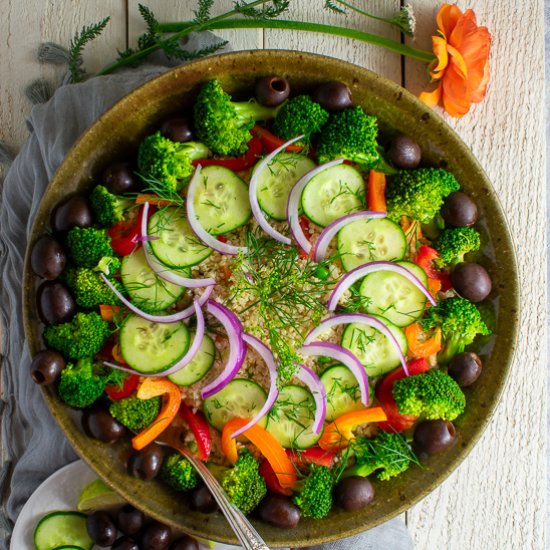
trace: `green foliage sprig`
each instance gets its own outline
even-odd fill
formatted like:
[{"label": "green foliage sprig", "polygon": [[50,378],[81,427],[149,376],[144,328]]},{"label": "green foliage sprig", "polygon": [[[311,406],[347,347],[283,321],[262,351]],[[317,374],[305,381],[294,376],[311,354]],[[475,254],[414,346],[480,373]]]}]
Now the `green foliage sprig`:
[{"label": "green foliage sprig", "polygon": [[80,32],[77,32],[71,41],[69,52],[69,69],[72,82],[81,82],[85,73],[82,67],[82,54],[85,46],[94,39],[99,36],[111,18],[107,17],[98,23],[83,27]]}]

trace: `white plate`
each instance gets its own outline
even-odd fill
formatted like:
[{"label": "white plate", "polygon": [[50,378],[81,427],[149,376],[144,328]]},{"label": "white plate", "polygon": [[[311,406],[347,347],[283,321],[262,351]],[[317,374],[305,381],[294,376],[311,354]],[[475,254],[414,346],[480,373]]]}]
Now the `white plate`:
[{"label": "white plate", "polygon": [[[33,536],[34,530],[39,520],[48,512],[60,510],[76,510],[80,493],[86,485],[97,479],[97,474],[90,469],[83,461],[78,460],[62,468],[53,474],[42,483],[31,496],[22,509],[14,528],[11,540],[10,550],[34,550]],[[213,550],[239,550],[241,547],[227,545],[219,543],[214,543]],[[100,550],[99,547],[94,546],[94,549]]]}]

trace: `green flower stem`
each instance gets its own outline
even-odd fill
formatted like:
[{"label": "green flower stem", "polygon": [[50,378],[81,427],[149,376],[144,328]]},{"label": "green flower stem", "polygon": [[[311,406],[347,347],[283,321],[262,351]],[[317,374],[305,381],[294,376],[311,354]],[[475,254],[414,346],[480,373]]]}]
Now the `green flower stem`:
[{"label": "green flower stem", "polygon": [[369,18],[383,22],[391,25],[396,27],[402,31],[403,31],[402,26],[398,23],[393,20],[377,16],[364,11],[350,4],[343,0],[336,0],[338,4],[344,6],[353,11]]},{"label": "green flower stem", "polygon": [[[344,37],[380,46],[400,55],[406,56],[427,63],[432,62],[435,58],[434,53],[410,47],[388,38],[348,28],[315,23],[285,20],[248,19],[233,19],[225,18],[221,20],[211,19],[204,27],[209,30],[251,28],[266,28],[292,30],[321,33]],[[196,30],[191,22],[169,22],[160,24],[158,28],[159,32],[168,33],[173,33],[177,36],[183,32]]]}]

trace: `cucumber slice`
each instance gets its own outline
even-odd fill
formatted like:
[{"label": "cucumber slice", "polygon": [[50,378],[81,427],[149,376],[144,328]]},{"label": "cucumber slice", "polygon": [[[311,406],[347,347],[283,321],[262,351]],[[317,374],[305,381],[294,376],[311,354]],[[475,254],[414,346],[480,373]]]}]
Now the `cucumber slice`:
[{"label": "cucumber slice", "polygon": [[[257,191],[258,201],[263,211],[267,213],[270,217],[276,220],[282,221],[286,220],[286,210],[288,197],[291,190],[295,183],[304,175],[316,166],[312,160],[303,155],[283,152],[276,156],[267,166],[259,177]],[[254,168],[255,171],[259,163]]]},{"label": "cucumber slice", "polygon": [[[267,396],[263,388],[253,381],[246,379],[234,379],[221,390],[212,396],[204,400],[203,405],[203,411],[208,422],[215,428],[221,432],[228,420],[237,417],[251,419],[256,416],[262,407],[266,400]],[[257,423],[264,428],[267,420],[265,416]]]},{"label": "cucumber slice", "polygon": [[120,349],[125,362],[139,373],[152,374],[162,371],[172,366],[183,357],[189,346],[189,332],[187,327],[183,322],[165,323],[154,323],[146,320],[136,315],[131,314],[125,320],[120,330]]},{"label": "cucumber slice", "polygon": [[[197,353],[190,363],[175,374],[168,376],[171,381],[180,386],[190,386],[203,378],[213,365],[216,352],[215,344],[211,337],[205,334],[203,341]],[[196,334],[192,333],[190,346]]]},{"label": "cucumber slice", "polygon": [[213,235],[217,235],[229,232],[245,224],[251,216],[251,208],[248,196],[248,186],[240,177],[228,168],[219,166],[208,166],[202,169],[196,189],[196,194],[194,200],[195,212],[200,223],[207,232]]},{"label": "cucumber slice", "polygon": [[[382,333],[371,327],[360,324],[352,323],[347,326],[342,335],[341,345],[351,351],[365,367],[367,373],[369,377],[375,377],[380,376],[392,370],[400,364],[400,358],[394,346]],[[397,340],[404,355],[406,355],[408,347],[406,336],[402,330],[384,318],[380,318],[388,327]]]},{"label": "cucumber slice", "polygon": [[184,216],[184,210],[177,208],[166,208],[158,211],[150,218],[148,230],[150,236],[158,237],[158,239],[150,241],[152,251],[161,262],[170,267],[184,267],[196,265],[208,257],[214,251],[201,242],[191,229],[187,220]]},{"label": "cucumber slice", "polygon": [[388,219],[361,220],[349,223],[338,232],[338,250],[344,270],[349,271],[368,262],[380,260],[389,261],[401,260],[407,252],[407,243],[405,234],[398,224]]},{"label": "cucumber slice", "polygon": [[91,550],[94,544],[92,540],[88,534],[86,524],[87,516],[83,513],[67,511],[56,511],[48,514],[41,519],[35,529],[34,534],[34,544],[37,550],[54,550],[60,547],[76,547],[85,550]]},{"label": "cucumber slice", "polygon": [[355,377],[349,369],[342,365],[338,364],[329,368],[322,373],[320,379],[325,388],[327,397],[327,408],[326,421],[331,421],[340,415],[362,409],[365,407],[361,402],[359,386]]},{"label": "cucumber slice", "polygon": [[365,183],[361,173],[349,165],[341,164],[323,171],[310,180],[302,194],[301,203],[304,213],[311,221],[320,226],[325,227],[335,220],[351,213],[364,209],[365,203]]},{"label": "cucumber slice", "polygon": [[310,391],[301,386],[293,385],[286,385],[281,390],[277,400],[268,415],[267,431],[285,448],[305,449],[314,445],[321,436],[312,432],[311,428],[314,420],[316,407],[313,396]]},{"label": "cucumber slice", "polygon": [[[144,311],[149,313],[162,311],[175,303],[185,293],[185,288],[166,281],[155,274],[148,265],[142,246],[129,255],[123,258],[121,268],[121,278],[125,288],[132,302]],[[189,277],[191,272],[187,270],[181,275]]]},{"label": "cucumber slice", "polygon": [[[367,275],[363,280],[360,287],[360,294],[369,302],[365,312],[382,316],[401,328],[413,323],[422,316],[426,303],[426,298],[420,290],[403,275],[387,271],[380,271]],[[427,286],[427,277],[423,269],[411,262],[403,261],[396,263],[408,269],[412,273],[418,277],[423,284]]]}]

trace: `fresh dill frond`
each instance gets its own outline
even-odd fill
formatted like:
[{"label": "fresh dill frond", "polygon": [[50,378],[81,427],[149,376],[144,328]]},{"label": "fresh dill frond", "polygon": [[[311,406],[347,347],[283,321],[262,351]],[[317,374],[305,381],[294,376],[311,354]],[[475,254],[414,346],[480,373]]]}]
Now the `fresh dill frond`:
[{"label": "fresh dill frond", "polygon": [[81,31],[76,33],[71,41],[69,51],[69,69],[72,83],[81,82],[84,75],[84,71],[82,68],[82,54],[85,46],[99,35],[100,35],[103,30],[111,18],[107,17],[98,23],[82,27]]},{"label": "fresh dill frond", "polygon": [[159,200],[173,203],[169,206],[179,206],[183,207],[185,204],[184,198],[176,192],[166,189],[166,185],[157,179],[145,176],[136,172],[136,174],[146,185],[140,193],[152,193],[156,195]]}]

